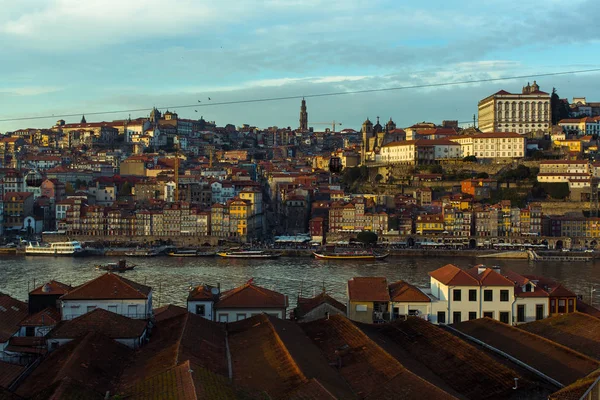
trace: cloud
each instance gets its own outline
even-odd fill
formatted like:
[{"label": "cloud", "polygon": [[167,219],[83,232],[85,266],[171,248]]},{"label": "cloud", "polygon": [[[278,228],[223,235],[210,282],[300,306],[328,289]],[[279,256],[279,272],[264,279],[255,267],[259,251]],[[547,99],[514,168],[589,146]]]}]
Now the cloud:
[{"label": "cloud", "polygon": [[0,93],[5,95],[28,96],[36,96],[60,91],[63,88],[51,86],[27,86],[25,87],[0,87]]}]

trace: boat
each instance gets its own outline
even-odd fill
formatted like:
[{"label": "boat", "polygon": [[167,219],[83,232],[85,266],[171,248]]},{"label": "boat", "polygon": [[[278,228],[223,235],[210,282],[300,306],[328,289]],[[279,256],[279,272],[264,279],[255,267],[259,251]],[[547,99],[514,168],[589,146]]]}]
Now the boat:
[{"label": "boat", "polygon": [[143,249],[137,248],[132,251],[128,252],[125,253],[126,256],[133,257],[153,257],[159,255],[159,251],[158,251],[154,249]]},{"label": "boat", "polygon": [[178,257],[211,257],[216,255],[216,252],[206,251],[195,250],[191,249],[193,250],[175,250],[168,253],[169,256]]},{"label": "boat", "polygon": [[389,253],[378,253],[371,251],[346,251],[342,252],[324,252],[320,253],[316,252],[312,252],[315,258],[325,260],[382,260],[389,256]]},{"label": "boat", "polygon": [[233,251],[227,251],[217,252],[217,255],[221,257],[228,258],[251,259],[274,259],[279,257],[282,255],[279,253],[270,252],[259,250],[235,250]]},{"label": "boat", "polygon": [[122,272],[132,270],[137,266],[135,265],[127,265],[126,260],[119,260],[118,262],[114,263],[110,263],[103,265],[97,265],[95,266],[96,270],[104,270],[110,272]]},{"label": "boat", "polygon": [[80,242],[76,241],[70,241],[68,242],[56,242],[48,244],[41,244],[38,242],[30,242],[25,246],[25,255],[34,255],[57,256],[80,256],[85,255],[86,251],[82,247]]}]

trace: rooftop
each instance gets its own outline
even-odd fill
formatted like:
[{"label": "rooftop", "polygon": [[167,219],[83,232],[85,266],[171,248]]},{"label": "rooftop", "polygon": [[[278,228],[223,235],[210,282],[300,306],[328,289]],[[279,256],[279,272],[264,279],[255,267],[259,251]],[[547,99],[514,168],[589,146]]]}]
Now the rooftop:
[{"label": "rooftop", "polygon": [[215,307],[218,309],[231,308],[286,308],[289,304],[286,296],[280,293],[260,287],[250,282],[239,287],[223,292],[220,297],[218,302]]},{"label": "rooftop", "polygon": [[448,264],[429,273],[430,276],[445,285],[462,286],[479,286],[479,281],[465,271],[452,264]]},{"label": "rooftop", "polygon": [[85,335],[89,332],[97,332],[113,339],[136,338],[141,337],[148,326],[148,322],[145,320],[129,318],[100,308],[97,308],[92,311],[69,321],[62,321],[52,330],[48,336],[49,338],[72,339]]},{"label": "rooftop", "polygon": [[350,301],[377,301],[386,302],[390,300],[390,297],[388,289],[387,279],[382,277],[355,277],[348,281],[348,292]]},{"label": "rooftop", "polygon": [[431,302],[430,298],[418,288],[402,280],[389,284],[389,288],[390,298],[392,302]]},{"label": "rooftop", "polygon": [[296,316],[301,317],[323,304],[328,304],[336,308],[342,312],[346,314],[346,306],[332,297],[325,292],[323,292],[311,298],[305,298],[299,297],[297,306],[296,311]]},{"label": "rooftop", "polygon": [[19,329],[19,324],[28,314],[28,307],[27,303],[20,301],[0,292],[0,343],[7,342],[11,336],[13,336]]},{"label": "rooftop", "polygon": [[107,273],[75,288],[61,297],[61,300],[74,300],[97,299],[147,299],[152,290],[149,286],[142,285],[122,277],[116,274]]}]

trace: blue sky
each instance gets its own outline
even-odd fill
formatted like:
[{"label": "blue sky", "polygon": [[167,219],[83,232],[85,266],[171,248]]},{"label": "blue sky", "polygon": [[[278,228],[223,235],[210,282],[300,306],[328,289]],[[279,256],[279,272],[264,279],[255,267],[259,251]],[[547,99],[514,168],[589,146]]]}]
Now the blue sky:
[{"label": "blue sky", "polygon": [[[181,0],[168,2],[155,0],[23,0],[19,2],[0,0],[0,119],[189,104],[215,102],[357,90],[595,68],[600,66],[600,27],[597,23],[600,7],[598,0],[574,0],[570,2],[551,0],[515,3],[495,0],[478,1],[318,0]],[[500,89],[517,92],[526,82],[516,81],[308,99],[309,122],[342,121],[343,127],[358,128],[366,117],[392,118],[402,127],[424,120],[439,122],[444,119],[470,120],[477,109],[478,100]],[[222,125],[226,123],[298,127],[299,99],[268,103],[175,109],[181,117],[213,120]],[[538,78],[542,91],[556,87],[561,97],[585,96],[591,101],[600,101],[600,73]],[[57,118],[42,120],[0,122],[0,132],[21,128],[51,126]],[[89,117],[88,121],[110,120],[127,117],[127,113]],[[67,118],[68,122],[76,122],[79,118]]]}]

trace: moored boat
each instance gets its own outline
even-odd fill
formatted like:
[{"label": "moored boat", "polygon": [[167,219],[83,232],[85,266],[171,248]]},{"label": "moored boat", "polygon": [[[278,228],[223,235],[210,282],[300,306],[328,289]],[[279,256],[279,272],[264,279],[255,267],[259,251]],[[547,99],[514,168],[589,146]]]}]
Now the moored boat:
[{"label": "moored boat", "polygon": [[168,253],[169,256],[178,257],[211,257],[216,255],[216,252],[206,251],[195,250],[191,249],[193,250],[175,250]]},{"label": "moored boat", "polygon": [[25,255],[31,255],[56,256],[80,256],[85,255],[85,251],[82,247],[80,242],[76,241],[72,241],[68,242],[56,242],[48,244],[41,244],[38,242],[29,242],[25,248]]},{"label": "moored boat", "polygon": [[135,265],[127,265],[127,264],[126,260],[119,260],[118,262],[114,263],[110,263],[103,265],[97,265],[94,267],[98,270],[104,270],[110,272],[122,272],[132,270],[137,266]]},{"label": "moored boat", "polygon": [[217,255],[221,257],[228,258],[253,259],[274,259],[280,257],[281,255],[280,253],[270,252],[259,250],[237,250],[235,251],[226,251],[218,252]]},{"label": "moored boat", "polygon": [[330,253],[325,252],[319,253],[314,251],[313,254],[317,259],[330,260],[382,260],[389,256],[389,253],[378,253],[370,251],[344,251],[346,252]]},{"label": "moored boat", "polygon": [[154,249],[139,249],[139,248],[132,251],[128,252],[125,253],[126,256],[133,257],[153,257],[159,255],[158,251]]}]

